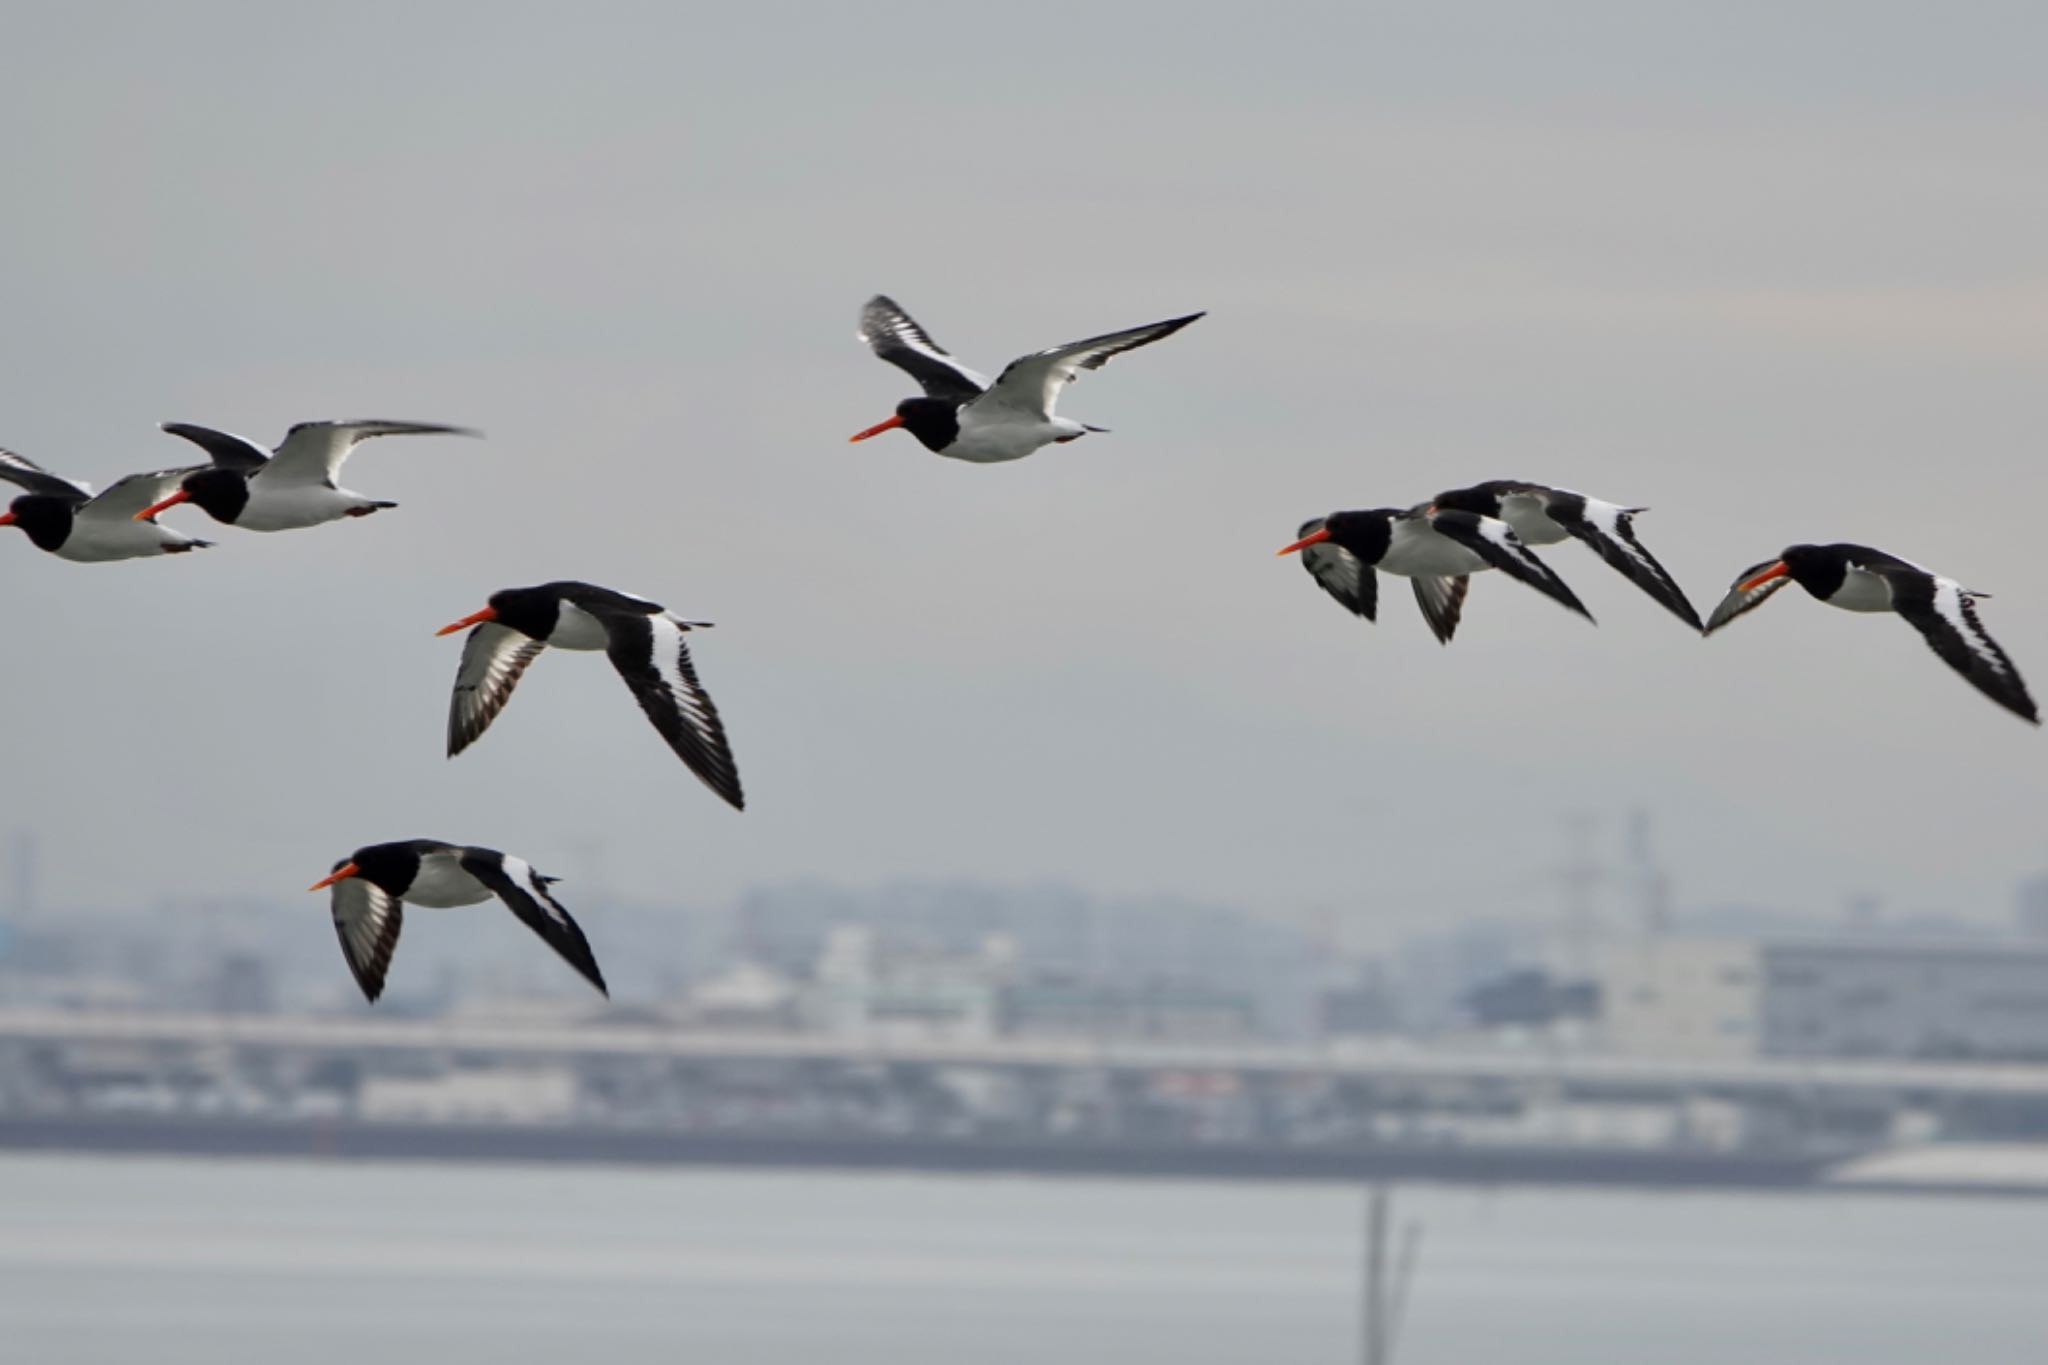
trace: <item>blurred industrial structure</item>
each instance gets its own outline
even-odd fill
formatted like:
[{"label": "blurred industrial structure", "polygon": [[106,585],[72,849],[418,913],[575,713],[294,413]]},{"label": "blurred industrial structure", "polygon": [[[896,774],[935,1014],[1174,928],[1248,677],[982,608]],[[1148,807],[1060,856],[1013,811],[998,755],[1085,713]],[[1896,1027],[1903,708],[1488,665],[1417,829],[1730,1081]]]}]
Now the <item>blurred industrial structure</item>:
[{"label": "blurred industrial structure", "polygon": [[409,928],[387,998],[372,1010],[355,997],[324,922],[296,905],[198,903],[133,913],[54,911],[38,902],[33,840],[13,840],[0,925],[0,1142],[182,1141],[195,1144],[400,1143],[640,1143],[642,1155],[710,1150],[727,1158],[896,1152],[914,1165],[1000,1159],[1192,1170],[1208,1163],[1271,1174],[1464,1172],[1463,1178],[1789,1179],[1899,1145],[2048,1139],[2048,880],[2023,886],[2011,930],[1859,909],[1845,924],[1745,910],[1678,912],[1644,812],[1619,821],[1618,866],[1598,862],[1596,823],[1581,816],[1565,826],[1554,918],[1468,924],[1368,951],[1348,951],[1328,910],[1289,924],[1214,905],[1097,899],[1064,887],[913,886],[864,890],[812,885],[762,889],[723,913],[576,901],[616,988],[613,1003],[591,996],[507,915],[441,934],[432,916]]}]

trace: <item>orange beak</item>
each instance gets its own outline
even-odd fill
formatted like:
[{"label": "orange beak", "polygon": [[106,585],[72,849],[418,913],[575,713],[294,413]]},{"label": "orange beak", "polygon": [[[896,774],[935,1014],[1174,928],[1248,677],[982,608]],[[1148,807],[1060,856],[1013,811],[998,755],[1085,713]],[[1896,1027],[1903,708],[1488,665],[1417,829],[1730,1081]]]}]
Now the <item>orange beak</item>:
[{"label": "orange beak", "polygon": [[307,891],[315,891],[326,888],[338,881],[359,875],[360,870],[355,863],[350,862],[337,869],[333,873],[310,886]]},{"label": "orange beak", "polygon": [[1327,528],[1323,528],[1277,551],[1276,555],[1284,555],[1302,550],[1309,546],[1326,541],[1331,537]]},{"label": "orange beak", "polygon": [[496,613],[494,608],[488,606],[472,614],[441,628],[436,632],[436,636],[444,636],[496,618]]},{"label": "orange beak", "polygon": [[1735,590],[1739,592],[1747,592],[1763,584],[1786,575],[1790,571],[1782,560],[1768,566],[1760,572],[1737,584]]},{"label": "orange beak", "polygon": [[892,417],[849,438],[849,442],[858,442],[873,437],[889,430],[903,426],[903,419],[899,416]]},{"label": "orange beak", "polygon": [[12,525],[16,520],[16,515],[11,511],[0,513],[0,526]]},{"label": "orange beak", "polygon": [[139,521],[146,521],[163,511],[175,505],[188,501],[191,495],[185,490],[181,488],[169,496],[135,514],[132,520]]}]

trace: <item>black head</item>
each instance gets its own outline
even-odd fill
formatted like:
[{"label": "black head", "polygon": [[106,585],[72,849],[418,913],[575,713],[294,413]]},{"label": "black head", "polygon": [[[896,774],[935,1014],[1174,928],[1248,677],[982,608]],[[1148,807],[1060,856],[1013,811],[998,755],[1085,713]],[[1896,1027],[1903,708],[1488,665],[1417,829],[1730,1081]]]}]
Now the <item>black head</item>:
[{"label": "black head", "polygon": [[1334,512],[1323,521],[1328,540],[1353,554],[1366,564],[1376,564],[1384,555],[1390,543],[1392,519],[1399,514],[1394,508]]},{"label": "black head", "polygon": [[185,478],[180,486],[187,500],[218,521],[231,524],[237,519],[249,501],[248,476],[242,471],[219,466],[210,466],[198,470]]},{"label": "black head", "polygon": [[1824,599],[1833,595],[1842,585],[1846,577],[1847,560],[1840,547],[1809,544],[1800,544],[1785,548],[1779,557],[1787,575],[1813,595]]},{"label": "black head", "polygon": [[352,864],[356,870],[355,875],[370,882],[391,895],[398,896],[411,886],[418,873],[421,859],[417,849],[412,842],[393,842],[359,848],[341,863],[336,864],[335,871]]},{"label": "black head", "polygon": [[486,607],[441,628],[436,634],[444,636],[488,622],[495,622],[534,638],[544,640],[553,633],[559,616],[560,598],[555,589],[559,585],[544,585],[536,587],[505,589],[491,595]]},{"label": "black head", "polygon": [[37,547],[46,551],[56,551],[69,536],[78,504],[76,500],[41,494],[24,494],[13,499],[4,517],[0,517],[0,525],[15,525],[20,527]]},{"label": "black head", "polygon": [[927,397],[913,397],[899,402],[892,418],[854,435],[852,441],[861,441],[900,427],[908,431],[933,452],[942,451],[958,437],[960,429],[958,415],[960,405],[957,401]]},{"label": "black head", "polygon": [[554,630],[559,618],[561,599],[552,585],[504,589],[492,594],[488,600],[493,619],[501,624],[537,639],[546,639]]}]

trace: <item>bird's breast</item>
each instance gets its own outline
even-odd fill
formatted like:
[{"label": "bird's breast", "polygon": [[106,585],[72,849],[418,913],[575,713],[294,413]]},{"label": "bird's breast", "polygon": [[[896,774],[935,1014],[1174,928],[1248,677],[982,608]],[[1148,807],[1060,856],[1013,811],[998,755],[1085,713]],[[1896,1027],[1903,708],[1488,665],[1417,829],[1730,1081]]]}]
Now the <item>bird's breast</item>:
[{"label": "bird's breast", "polygon": [[409,903],[428,908],[444,908],[474,904],[489,899],[491,894],[484,885],[463,868],[455,855],[431,854],[422,858],[418,873],[401,898]]},{"label": "bird's breast", "polygon": [[608,637],[604,624],[598,617],[566,600],[560,604],[556,625],[546,640],[550,646],[569,650],[601,651],[608,647]]}]

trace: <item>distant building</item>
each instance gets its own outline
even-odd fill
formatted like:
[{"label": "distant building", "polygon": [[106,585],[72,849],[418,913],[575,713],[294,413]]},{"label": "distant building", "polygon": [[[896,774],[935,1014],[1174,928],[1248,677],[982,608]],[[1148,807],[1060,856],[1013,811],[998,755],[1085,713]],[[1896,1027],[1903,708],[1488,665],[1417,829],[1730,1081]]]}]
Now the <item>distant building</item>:
[{"label": "distant building", "polygon": [[2009,942],[1830,939],[1758,941],[1666,939],[1618,953],[1609,960],[1602,979],[1606,1035],[1617,1051],[1667,1057],[1807,1057],[2018,1060],[2048,1060],[2048,945]]},{"label": "distant building", "polygon": [[998,1032],[1001,990],[1015,959],[1014,945],[999,935],[986,940],[978,954],[966,955],[933,950],[883,951],[873,927],[859,925],[834,928],[828,936],[799,1009],[808,1025],[832,1033],[860,1033],[880,1029],[987,1038]]},{"label": "distant building", "polygon": [[2020,884],[2015,895],[2015,917],[2021,932],[2033,938],[2048,939],[2048,872],[2027,879]]},{"label": "distant building", "polygon": [[1245,994],[1199,986],[1161,982],[1132,987],[1065,981],[1034,981],[1009,986],[1002,995],[1002,1031],[1012,1036],[1107,1038],[1112,1037],[1184,1042],[1225,1042],[1245,1040],[1257,1034],[1256,1003]]}]

